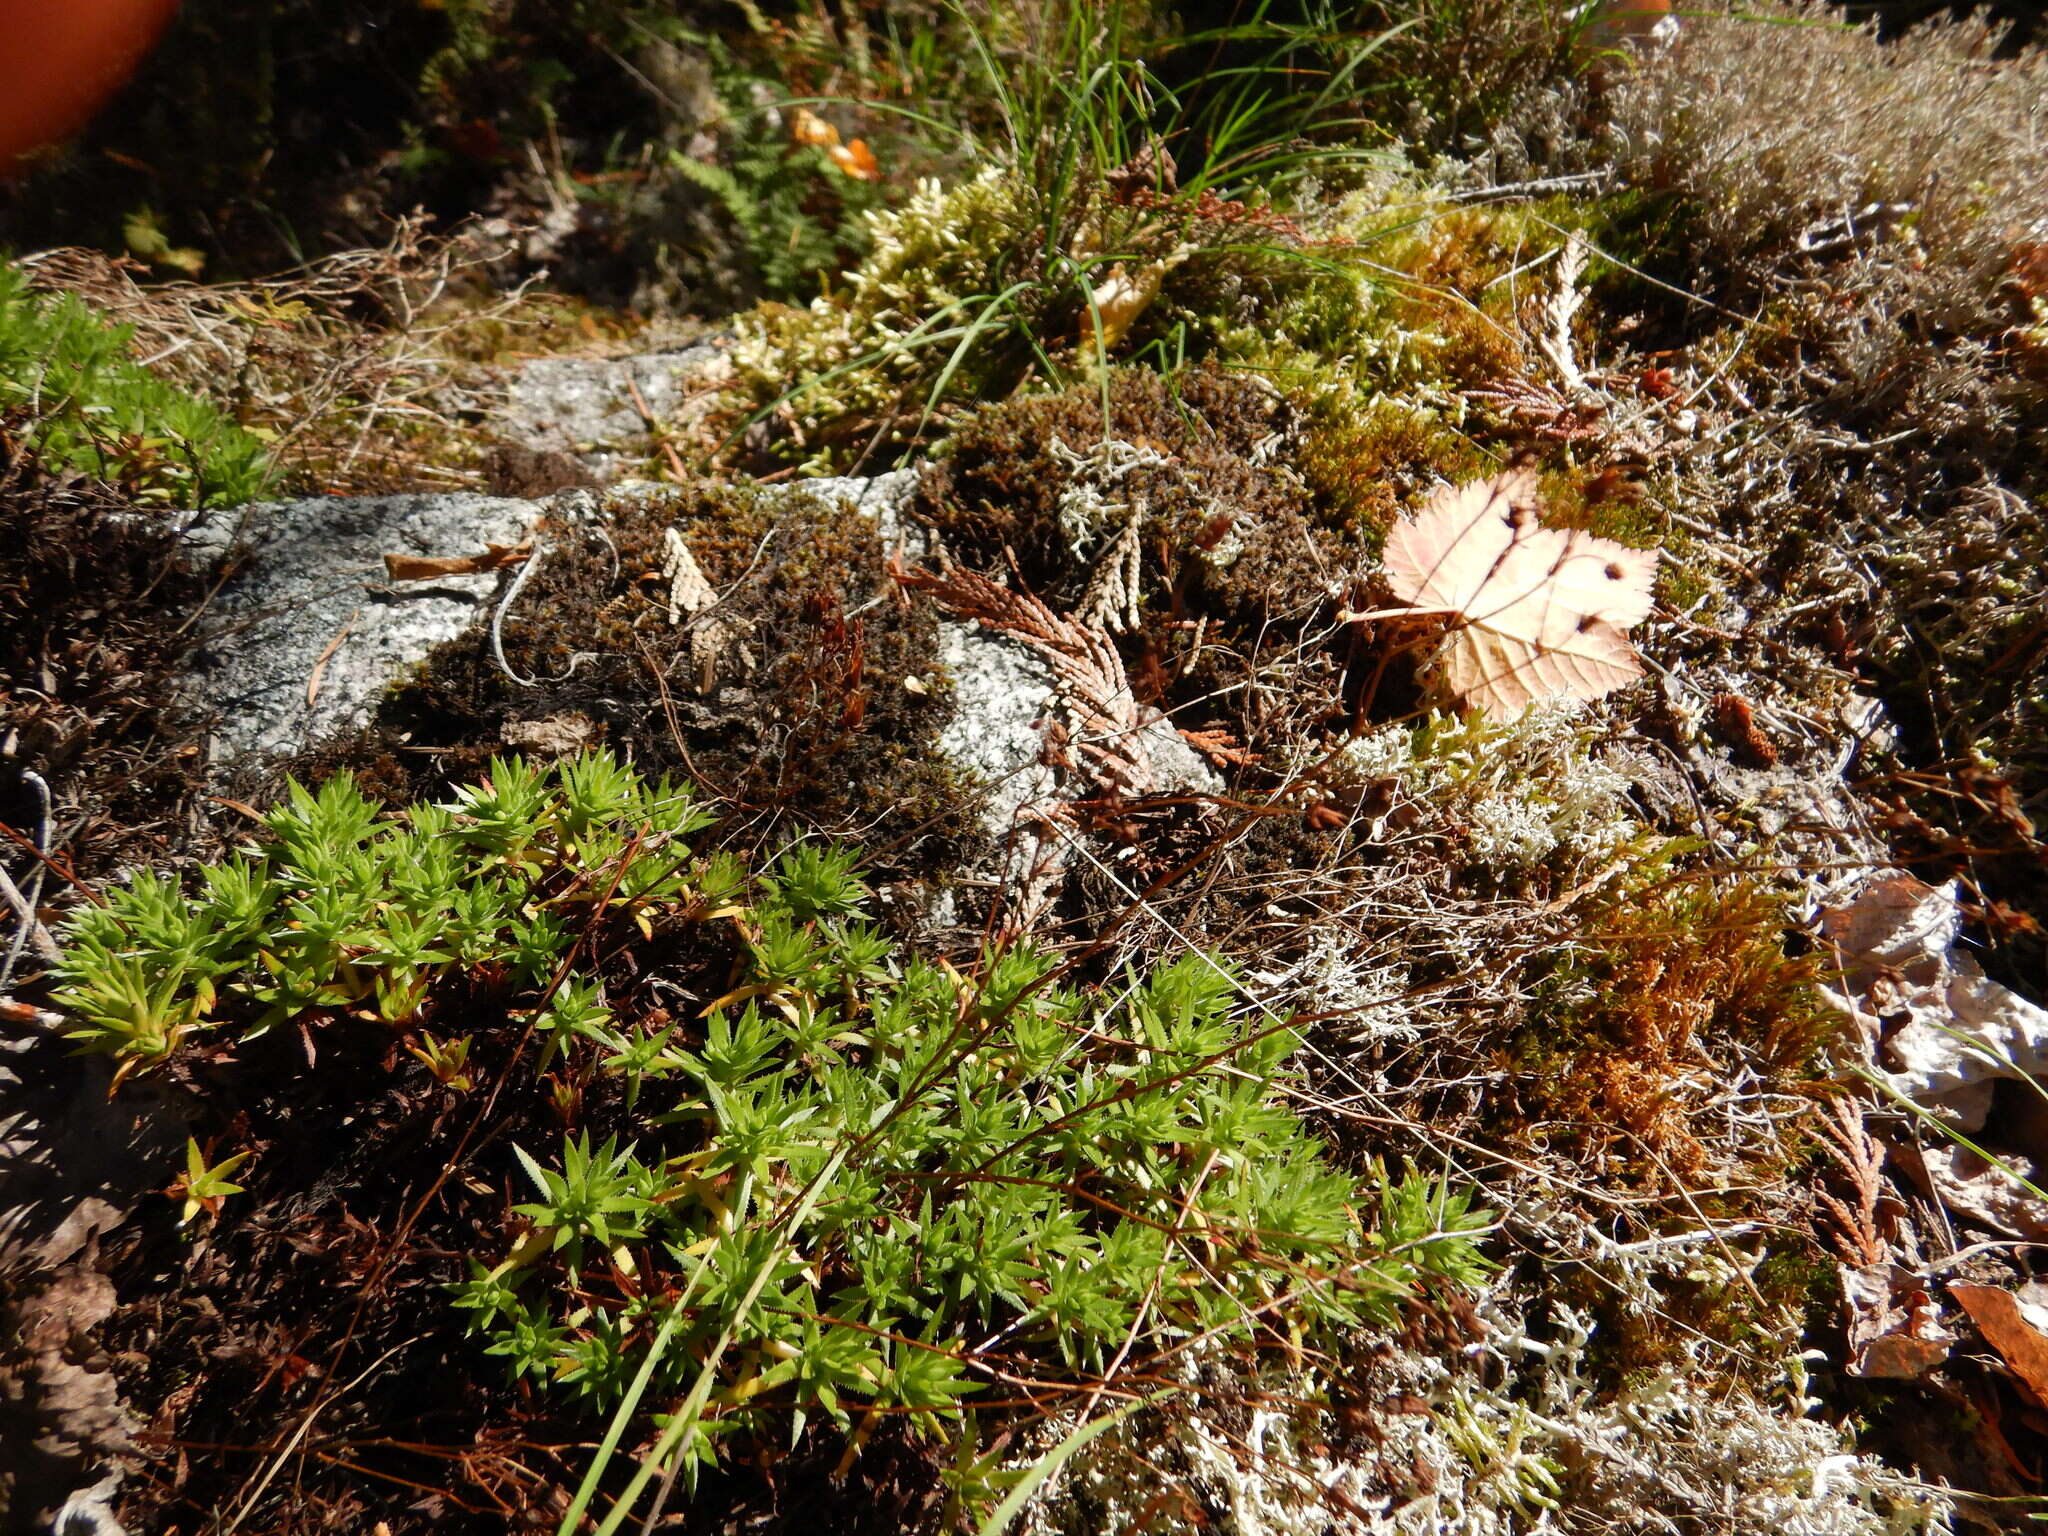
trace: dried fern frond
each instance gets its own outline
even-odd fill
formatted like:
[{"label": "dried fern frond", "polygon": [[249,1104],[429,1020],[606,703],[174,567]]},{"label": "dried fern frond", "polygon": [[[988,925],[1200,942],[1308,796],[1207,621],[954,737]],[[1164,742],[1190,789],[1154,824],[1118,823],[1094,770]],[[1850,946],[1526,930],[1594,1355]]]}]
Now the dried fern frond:
[{"label": "dried fern frond", "polygon": [[965,567],[953,566],[937,572],[919,568],[898,570],[898,579],[908,588],[927,592],[950,613],[1017,640],[1045,660],[1052,671],[1060,699],[1072,715],[1071,743],[1086,758],[1082,771],[1102,789],[1126,795],[1145,795],[1157,789],[1155,773],[1136,739],[1143,722],[1120,657],[1106,629],[1055,613],[1035,596],[1013,590]]},{"label": "dried fern frond", "polygon": [[1845,1097],[1835,1102],[1830,1112],[1819,1117],[1818,1126],[1834,1162],[1848,1177],[1852,1189],[1853,1205],[1824,1190],[1816,1192],[1816,1201],[1829,1218],[1833,1230],[1827,1234],[1843,1261],[1863,1269],[1886,1262],[1889,1253],[1878,1221],[1878,1204],[1883,1188],[1884,1148],[1865,1128],[1862,1103]]}]

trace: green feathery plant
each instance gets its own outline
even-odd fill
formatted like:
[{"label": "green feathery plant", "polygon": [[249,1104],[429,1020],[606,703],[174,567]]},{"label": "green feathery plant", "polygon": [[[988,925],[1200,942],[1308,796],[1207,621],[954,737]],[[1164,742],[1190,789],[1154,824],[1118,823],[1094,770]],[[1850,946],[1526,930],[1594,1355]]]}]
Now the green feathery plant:
[{"label": "green feathery plant", "polygon": [[[118,1060],[120,1076],[161,1064],[188,1042],[215,1034],[248,1040],[279,1024],[350,1014],[401,1028],[419,1019],[436,987],[455,975],[500,975],[514,986],[547,993],[533,1024],[552,1051],[578,1038],[630,1047],[605,1033],[595,983],[585,976],[556,977],[578,928],[598,913],[624,916],[648,932],[657,913],[719,911],[745,881],[727,860],[691,858],[682,840],[710,821],[686,788],[647,782],[603,753],[544,772],[515,759],[493,761],[488,778],[445,805],[420,805],[390,820],[343,774],[313,793],[293,782],[286,802],[264,818],[267,837],[200,873],[200,891],[187,896],[174,881],[145,871],[71,919],[55,1002],[77,1022],[71,1037]],[[468,1049],[440,1042],[418,1046],[438,1075],[463,1076]]]},{"label": "green feathery plant", "polygon": [[124,487],[136,500],[184,508],[230,507],[257,499],[268,480],[268,462],[262,442],[208,405],[177,390],[129,358],[127,328],[108,324],[74,295],[48,296],[34,293],[19,268],[0,263],[0,413],[22,413],[30,454],[51,472],[81,472]]},{"label": "green feathery plant", "polygon": [[[865,919],[868,892],[851,849],[798,843],[760,875],[686,843],[709,820],[686,791],[596,752],[545,771],[505,759],[451,801],[385,817],[344,775],[311,792],[295,784],[249,848],[200,874],[194,892],[144,872],[70,920],[56,998],[84,1047],[114,1053],[124,1074],[162,1065],[193,1043],[321,1022],[400,1032],[423,1073],[459,1093],[492,1063],[499,1090],[554,1104],[572,1128],[558,1146],[514,1139],[507,1168],[529,1197],[513,1209],[518,1234],[450,1287],[484,1358],[613,1420],[567,1525],[581,1518],[642,1405],[657,1406],[658,1448],[609,1511],[614,1528],[653,1475],[696,1474],[734,1434],[777,1439],[829,1422],[855,1449],[890,1415],[927,1434],[956,1433],[970,1398],[1023,1372],[1042,1391],[1092,1392],[1125,1373],[1170,1377],[1193,1351],[1272,1347],[1297,1360],[1310,1341],[1364,1322],[1386,1323],[1421,1285],[1474,1285],[1489,1267],[1475,1246],[1489,1219],[1436,1180],[1369,1167],[1363,1181],[1335,1166],[1285,1094],[1298,1030],[1247,1003],[1229,967],[1194,954],[1091,995],[1065,985],[1052,958],[1021,947],[986,954],[971,974],[902,951]],[[691,1019],[673,1019],[593,959],[622,943],[701,944],[730,989]],[[957,1494],[991,1503],[1004,1483],[968,1456]],[[493,1028],[510,1051],[470,1049]]]}]

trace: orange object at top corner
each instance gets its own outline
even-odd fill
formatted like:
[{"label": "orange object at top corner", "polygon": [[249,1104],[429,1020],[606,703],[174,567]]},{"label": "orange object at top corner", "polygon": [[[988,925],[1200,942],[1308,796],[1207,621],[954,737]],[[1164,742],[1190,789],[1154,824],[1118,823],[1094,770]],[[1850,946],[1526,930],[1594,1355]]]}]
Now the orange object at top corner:
[{"label": "orange object at top corner", "polygon": [[0,0],[0,172],[25,152],[77,132],[133,72],[177,9],[178,0]]}]

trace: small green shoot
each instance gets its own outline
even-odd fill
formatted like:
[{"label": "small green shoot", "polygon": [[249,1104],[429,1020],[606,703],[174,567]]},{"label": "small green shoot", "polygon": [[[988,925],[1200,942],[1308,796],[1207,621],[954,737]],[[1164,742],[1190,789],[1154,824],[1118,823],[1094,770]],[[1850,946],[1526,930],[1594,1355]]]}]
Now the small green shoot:
[{"label": "small green shoot", "polygon": [[254,1154],[249,1150],[238,1152],[211,1166],[207,1165],[204,1153],[195,1139],[188,1138],[185,1159],[185,1172],[164,1192],[171,1198],[183,1201],[179,1227],[188,1229],[202,1212],[216,1218],[227,1196],[245,1192],[244,1186],[230,1182],[228,1177]]}]

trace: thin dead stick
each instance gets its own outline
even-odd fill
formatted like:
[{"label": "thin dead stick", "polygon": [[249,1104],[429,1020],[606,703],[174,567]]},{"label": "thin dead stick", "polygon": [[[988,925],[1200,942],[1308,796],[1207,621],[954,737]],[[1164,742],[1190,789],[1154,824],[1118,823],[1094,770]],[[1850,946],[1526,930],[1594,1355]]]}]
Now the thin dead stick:
[{"label": "thin dead stick", "polygon": [[105,900],[77,877],[74,872],[60,864],[33,841],[9,824],[0,820],[0,835],[4,835],[32,854],[42,866],[55,874],[96,905],[106,906]]},{"label": "thin dead stick", "polygon": [[650,437],[666,458],[669,467],[679,483],[687,483],[689,478],[678,453],[669,439],[664,425],[656,418],[647,404],[635,380],[629,375],[626,382],[636,408],[647,426]]},{"label": "thin dead stick", "polygon": [[[61,952],[47,929],[38,919],[32,899],[19,890],[4,868],[0,866],[0,895],[14,912],[19,924],[4,963],[0,968],[0,991],[6,987],[24,945],[33,945],[38,955],[48,963],[55,964],[61,959]],[[31,877],[31,889],[37,889],[44,870],[38,864],[35,875]]]},{"label": "thin dead stick", "polygon": [[292,1453],[304,1439],[322,1410],[366,1380],[392,1358],[426,1335],[422,1334],[406,1340],[388,1350],[338,1392],[327,1394],[313,1404],[239,1509],[221,1530],[220,1536],[231,1536],[250,1512]]},{"label": "thin dead stick", "polygon": [[305,694],[306,705],[309,710],[314,706],[323,676],[331,660],[348,638],[361,614],[361,609],[357,607],[331,639],[315,661],[308,678]]},{"label": "thin dead stick", "polygon": [[29,877],[26,894],[15,887],[4,866],[0,863],[0,891],[17,914],[18,926],[0,968],[0,994],[5,992],[25,944],[33,940],[40,956],[53,965],[61,958],[57,947],[38,917],[36,908],[45,879],[51,827],[51,798],[47,782],[34,771],[25,769],[20,772],[21,780],[36,793],[39,814],[33,843],[38,860]]}]

